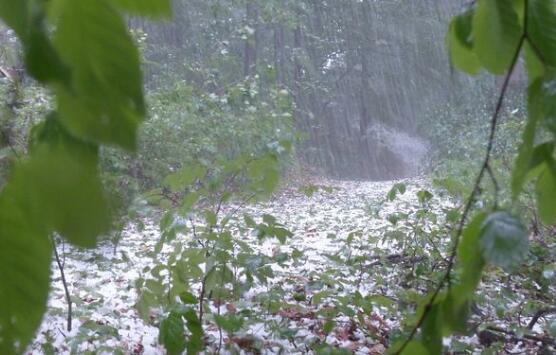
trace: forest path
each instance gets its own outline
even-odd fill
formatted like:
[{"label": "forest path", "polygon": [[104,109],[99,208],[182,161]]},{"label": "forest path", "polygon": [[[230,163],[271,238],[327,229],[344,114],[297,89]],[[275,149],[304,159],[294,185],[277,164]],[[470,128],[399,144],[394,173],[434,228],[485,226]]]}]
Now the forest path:
[{"label": "forest path", "polygon": [[[237,214],[250,213],[259,222],[263,214],[270,214],[294,234],[283,244],[274,239],[257,240],[255,233],[246,233],[240,237],[257,253],[271,258],[273,275],[266,284],[257,283],[238,300],[221,305],[221,313],[247,311],[251,314],[238,334],[228,338],[224,332],[225,342],[240,346],[242,337],[254,338],[264,353],[274,353],[283,349],[288,353],[307,353],[311,343],[324,340],[331,345],[346,347],[357,353],[381,353],[388,333],[395,328],[398,321],[392,299],[401,274],[381,261],[399,254],[397,243],[404,243],[392,231],[396,216],[420,208],[416,193],[428,187],[426,182],[418,179],[405,180],[407,191],[390,202],[386,197],[395,182],[324,181],[310,198],[295,189],[285,190],[269,202],[244,207]],[[145,277],[156,264],[150,256],[160,236],[157,225],[147,223],[144,229],[129,228],[125,233],[114,255],[112,245],[106,244],[93,251],[82,251],[66,248],[62,253],[65,259],[65,269],[74,304],[74,329],[68,333],[65,329],[66,305],[58,270],[53,265],[52,272],[54,281],[47,314],[31,350],[40,353],[46,353],[45,347],[52,347],[55,353],[68,353],[72,350],[82,353],[86,351],[158,354],[164,352],[157,343],[158,329],[140,319],[135,306],[138,299],[135,283],[140,277]],[[354,293],[371,301],[374,312],[362,321],[370,327],[366,330],[351,328],[350,318],[354,305]],[[215,326],[208,324],[205,328],[210,346],[217,346],[219,334]],[[325,312],[333,306],[344,315],[327,319]],[[163,249],[159,258],[163,260],[174,248],[168,244]],[[330,320],[334,321],[330,335],[326,335],[322,328]],[[174,246],[187,241],[192,236],[182,235],[173,242]],[[450,203],[436,203],[430,204],[439,210]],[[368,329],[376,327],[376,336],[369,338]],[[234,207],[229,205],[223,212],[231,211]],[[217,305],[211,304],[212,311],[217,311]],[[196,292],[198,285],[192,285],[192,291]]]}]

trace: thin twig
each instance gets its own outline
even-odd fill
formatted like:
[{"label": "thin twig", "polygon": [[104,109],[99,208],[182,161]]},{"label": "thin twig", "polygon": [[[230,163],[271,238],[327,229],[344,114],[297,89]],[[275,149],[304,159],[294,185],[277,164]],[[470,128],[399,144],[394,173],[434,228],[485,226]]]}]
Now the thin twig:
[{"label": "thin twig", "polygon": [[549,314],[553,314],[556,313],[556,307],[552,307],[554,308],[547,308],[541,309],[536,312],[531,320],[527,325],[527,329],[532,330],[534,326],[542,316]]},{"label": "thin twig", "polygon": [[57,249],[56,241],[54,236],[51,236],[55,257],[58,267],[60,271],[62,283],[64,288],[65,294],[66,299],[68,307],[67,318],[67,331],[71,333],[72,327],[72,303],[67,283],[65,276],[64,267],[61,262]]},{"label": "thin twig", "polygon": [[552,345],[556,345],[556,341],[554,339],[547,337],[540,336],[529,334],[523,334],[522,336],[518,336],[514,331],[504,329],[499,327],[493,326],[487,326],[486,329],[488,331],[497,332],[505,334],[514,337],[519,340],[520,339],[526,339],[532,341],[538,342],[542,342],[544,344]]}]

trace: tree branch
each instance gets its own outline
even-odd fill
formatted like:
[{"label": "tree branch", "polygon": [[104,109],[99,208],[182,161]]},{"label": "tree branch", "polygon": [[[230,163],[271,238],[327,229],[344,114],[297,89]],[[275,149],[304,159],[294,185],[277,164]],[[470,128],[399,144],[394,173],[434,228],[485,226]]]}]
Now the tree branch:
[{"label": "tree branch", "polygon": [[551,307],[553,308],[547,308],[541,309],[536,312],[531,320],[527,325],[527,329],[532,330],[534,326],[538,321],[540,318],[547,314],[552,314],[556,313],[556,307]]},{"label": "tree branch", "polygon": [[[447,283],[449,288],[451,285],[451,274],[454,268],[457,251],[466,223],[476,197],[479,193],[481,183],[488,169],[494,144],[495,136],[499,117],[504,101],[511,77],[513,73],[526,38],[526,32],[523,30],[509,68],[505,76],[497,102],[495,109],[490,121],[490,131],[484,160],[477,176],[471,193],[466,203],[461,217],[458,226],[453,248],[450,256],[448,260],[447,270],[427,303],[421,316],[405,341],[394,354],[400,355],[411,341],[414,339],[417,333],[429,314],[438,296]],[[525,3],[525,19],[527,16],[527,0]]]}]

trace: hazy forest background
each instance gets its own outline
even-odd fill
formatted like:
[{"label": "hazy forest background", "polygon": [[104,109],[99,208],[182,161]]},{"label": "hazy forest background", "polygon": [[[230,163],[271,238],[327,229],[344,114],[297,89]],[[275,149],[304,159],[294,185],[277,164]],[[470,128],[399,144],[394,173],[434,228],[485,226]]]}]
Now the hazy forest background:
[{"label": "hazy forest background", "polygon": [[161,353],[300,354],[553,354],[556,350],[556,186],[555,135],[556,6],[552,0],[417,0],[88,0],[76,1],[0,0],[0,215],[0,354],[157,354]]}]

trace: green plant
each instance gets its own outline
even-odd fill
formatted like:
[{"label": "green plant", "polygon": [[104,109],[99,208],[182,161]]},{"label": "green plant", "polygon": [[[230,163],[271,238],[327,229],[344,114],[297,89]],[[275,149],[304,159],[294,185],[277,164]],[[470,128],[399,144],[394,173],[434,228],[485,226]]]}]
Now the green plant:
[{"label": "green plant", "polygon": [[[254,231],[260,241],[269,238],[276,238],[284,243],[291,233],[272,216],[264,214],[260,223],[245,214],[243,222],[236,217],[237,208],[223,214],[224,204],[233,203],[241,205],[269,195],[277,186],[279,174],[278,167],[278,153],[288,148],[286,143],[276,150],[255,158],[243,156],[231,161],[222,161],[215,165],[207,166],[197,163],[165,177],[162,188],[148,192],[146,197],[149,201],[170,210],[162,217],[160,224],[161,237],[153,252],[153,258],[157,257],[165,244],[173,245],[174,249],[166,261],[158,263],[150,272],[151,278],[142,278],[136,285],[141,296],[137,306],[144,319],[148,319],[150,308],[162,307],[165,319],[159,324],[160,334],[159,340],[169,353],[180,353],[186,349],[188,353],[196,353],[205,348],[205,344],[199,343],[207,317],[218,326],[220,336],[217,351],[222,347],[222,330],[232,335],[244,327],[243,315],[220,314],[220,304],[237,299],[254,286],[254,278],[264,285],[268,277],[273,277],[273,272],[269,265],[273,260],[266,256],[254,253],[253,249],[241,239],[241,232]],[[175,242],[178,234],[188,231],[192,237],[184,242]],[[217,305],[219,311],[212,315],[207,303],[211,301]],[[182,338],[187,326],[191,335],[186,340]]]},{"label": "green plant", "polygon": [[138,52],[127,30],[123,17],[124,12],[146,15],[168,15],[170,10],[169,1],[90,0],[76,1],[59,0],[47,2],[28,0],[14,2],[3,0],[0,4],[0,17],[14,30],[22,44],[27,73],[55,93],[56,107],[31,133],[29,155],[15,164],[0,194],[0,272],[3,276],[0,292],[0,352],[5,354],[22,353],[32,338],[45,310],[49,287],[49,274],[52,249],[50,234],[57,233],[73,244],[82,247],[95,247],[97,236],[109,231],[111,222],[109,197],[105,194],[98,170],[99,146],[110,144],[133,152],[137,139],[136,130],[145,115],[141,73]]},{"label": "green plant", "polygon": [[[514,268],[523,262],[527,254],[528,234],[519,218],[499,206],[496,198],[493,205],[487,206],[467,224],[467,220],[478,196],[483,179],[489,177],[496,188],[498,183],[492,171],[492,155],[499,118],[510,79],[521,53],[525,53],[530,83],[528,94],[528,117],[516,164],[513,170],[511,188],[514,201],[519,195],[525,183],[532,179],[537,178],[537,208],[544,223],[553,224],[556,217],[552,204],[546,202],[556,200],[554,192],[554,134],[552,105],[550,101],[553,70],[556,56],[553,32],[544,30],[556,26],[556,13],[550,1],[540,0],[522,0],[511,3],[497,0],[480,0],[475,3],[463,14],[456,17],[451,23],[448,40],[453,62],[456,67],[471,74],[476,74],[483,68],[494,74],[506,74],[491,122],[485,157],[460,218],[446,270],[438,283],[424,300],[417,319],[406,339],[393,347],[391,351],[396,354],[436,354],[442,352],[442,339],[445,335],[465,331],[470,307],[483,270],[487,264],[502,266],[507,269]],[[542,127],[553,134],[548,141],[538,143],[535,138]],[[416,338],[420,329],[420,339]]]}]

